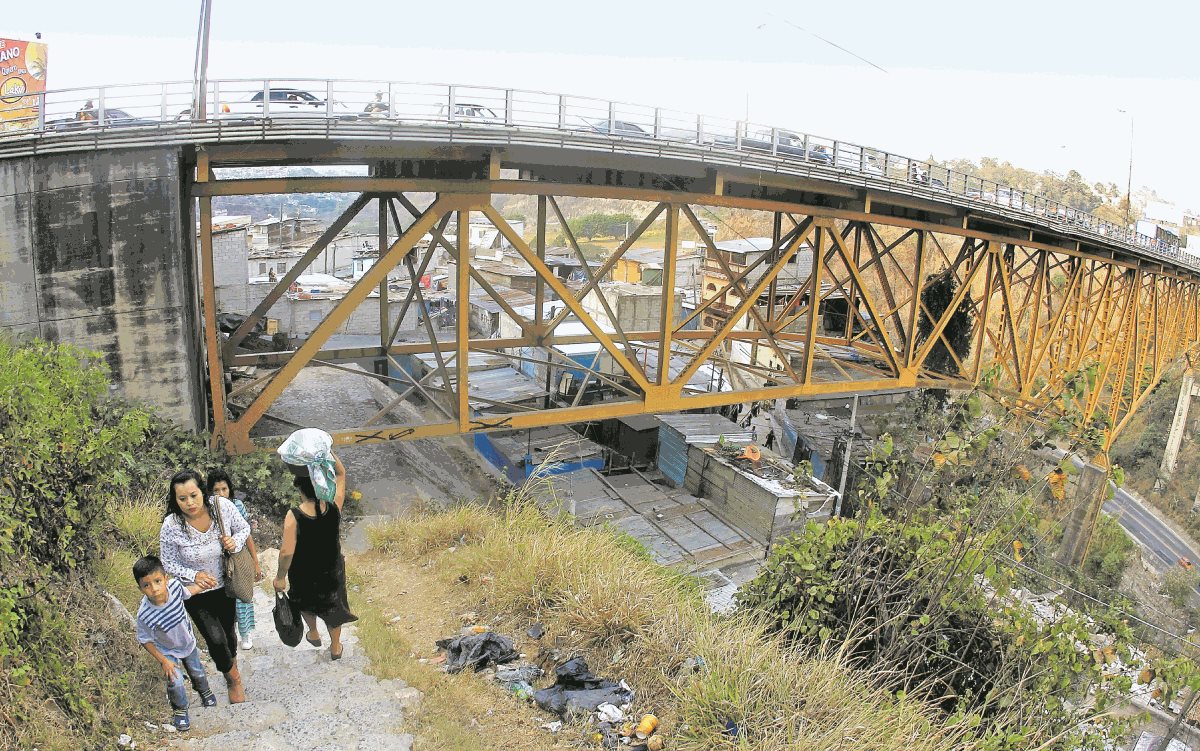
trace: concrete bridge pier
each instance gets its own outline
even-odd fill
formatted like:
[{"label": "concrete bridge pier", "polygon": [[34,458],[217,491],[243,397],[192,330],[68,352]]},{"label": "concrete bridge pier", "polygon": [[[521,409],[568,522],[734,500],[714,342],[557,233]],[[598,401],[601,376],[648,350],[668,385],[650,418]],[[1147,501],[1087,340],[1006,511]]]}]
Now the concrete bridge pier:
[{"label": "concrete bridge pier", "polygon": [[1155,490],[1162,490],[1169,481],[1175,470],[1179,451],[1184,435],[1187,417],[1189,411],[1192,398],[1197,395],[1197,389],[1194,372],[1189,370],[1182,378],[1181,386],[1176,408],[1155,485]]},{"label": "concrete bridge pier", "polygon": [[1107,497],[1108,475],[1107,470],[1094,464],[1089,463],[1082,467],[1076,490],[1074,506],[1066,520],[1062,539],[1057,556],[1060,563],[1071,568],[1079,567],[1087,555],[1093,531],[1101,508]]},{"label": "concrete bridge pier", "polygon": [[161,414],[188,428],[206,428],[196,274],[196,255],[193,249],[194,223],[185,191],[185,148],[164,147],[0,159],[0,327],[21,335],[74,344],[101,352],[108,366],[116,394],[155,406]]}]

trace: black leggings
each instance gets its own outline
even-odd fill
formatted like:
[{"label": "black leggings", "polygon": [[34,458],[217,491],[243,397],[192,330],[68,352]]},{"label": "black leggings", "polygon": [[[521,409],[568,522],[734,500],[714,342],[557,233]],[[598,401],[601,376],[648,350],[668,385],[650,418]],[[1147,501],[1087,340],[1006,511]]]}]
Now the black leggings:
[{"label": "black leggings", "polygon": [[236,600],[228,595],[223,587],[194,595],[185,601],[185,607],[203,638],[210,656],[219,672],[228,673],[232,668],[236,657],[237,643],[234,632],[236,621]]}]

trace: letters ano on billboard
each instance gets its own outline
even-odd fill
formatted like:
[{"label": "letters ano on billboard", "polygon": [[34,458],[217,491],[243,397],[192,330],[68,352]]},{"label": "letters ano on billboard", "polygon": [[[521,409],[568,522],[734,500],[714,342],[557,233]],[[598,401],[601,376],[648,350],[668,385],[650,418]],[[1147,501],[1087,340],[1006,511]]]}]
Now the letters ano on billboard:
[{"label": "letters ano on billboard", "polygon": [[42,99],[41,94],[46,91],[47,65],[47,48],[44,43],[0,38],[0,131],[8,132],[36,128]]}]

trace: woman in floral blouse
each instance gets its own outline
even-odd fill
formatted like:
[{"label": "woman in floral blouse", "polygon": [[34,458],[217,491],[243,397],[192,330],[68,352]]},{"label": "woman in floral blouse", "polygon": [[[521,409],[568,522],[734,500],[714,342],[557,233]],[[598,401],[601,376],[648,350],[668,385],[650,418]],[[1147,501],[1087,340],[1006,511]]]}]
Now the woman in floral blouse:
[{"label": "woman in floral blouse", "polygon": [[[203,491],[204,481],[194,470],[178,472],[171,480],[166,512],[160,532],[160,557],[167,572],[185,582],[198,584],[203,589],[185,602],[185,607],[195,623],[218,670],[225,675],[230,703],[245,702],[245,692],[236,662],[237,642],[234,630],[236,622],[236,600],[224,591],[222,553],[240,551],[250,533],[249,525],[228,499],[205,496]],[[222,531],[215,522],[214,503],[220,503],[220,514],[225,526]]]}]

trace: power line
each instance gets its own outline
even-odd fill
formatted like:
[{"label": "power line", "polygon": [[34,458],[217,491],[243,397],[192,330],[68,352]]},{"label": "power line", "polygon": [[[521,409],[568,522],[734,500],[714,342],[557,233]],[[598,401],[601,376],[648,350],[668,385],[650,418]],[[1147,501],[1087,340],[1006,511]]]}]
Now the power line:
[{"label": "power line", "polygon": [[[806,28],[800,26],[787,19],[778,17],[773,14],[768,14],[781,22],[813,37],[869,65],[886,74],[889,73],[886,69],[847,48],[828,39]],[[768,23],[764,23],[755,28],[761,29],[765,27]]]}]

